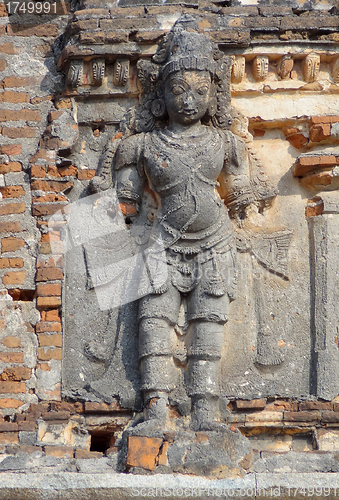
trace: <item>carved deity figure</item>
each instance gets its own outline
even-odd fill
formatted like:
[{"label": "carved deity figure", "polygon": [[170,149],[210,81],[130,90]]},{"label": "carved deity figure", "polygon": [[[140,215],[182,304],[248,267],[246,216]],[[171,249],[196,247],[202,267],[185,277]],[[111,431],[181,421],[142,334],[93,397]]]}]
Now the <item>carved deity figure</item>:
[{"label": "carved deity figure", "polygon": [[224,330],[230,302],[235,299],[236,279],[236,251],[234,234],[230,217],[241,223],[245,208],[254,198],[248,174],[248,155],[245,144],[241,139],[228,130],[231,124],[229,84],[230,60],[213,47],[208,37],[198,32],[196,21],[190,16],[182,16],[160,45],[151,62],[142,61],[138,63],[141,92],[140,106],[125,125],[124,134],[114,154],[114,164],[117,192],[122,212],[132,222],[137,219],[142,208],[143,193],[150,190],[157,201],[158,209],[154,217],[151,238],[162,241],[165,251],[168,274],[166,281],[159,286],[154,285],[152,292],[139,300],[139,356],[141,384],[145,410],[145,419],[163,425],[169,417],[169,395],[178,382],[176,377],[178,361],[173,355],[178,329],[178,316],[184,303],[186,314],[186,333],[185,386],[192,403],[191,418],[193,428],[210,430],[217,425],[219,400],[219,363],[222,351]]}]

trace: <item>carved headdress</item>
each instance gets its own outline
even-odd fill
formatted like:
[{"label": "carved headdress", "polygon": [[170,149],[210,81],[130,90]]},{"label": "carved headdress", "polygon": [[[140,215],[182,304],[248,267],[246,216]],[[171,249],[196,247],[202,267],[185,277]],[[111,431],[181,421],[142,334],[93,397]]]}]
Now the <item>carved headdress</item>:
[{"label": "carved headdress", "polygon": [[163,83],[170,74],[182,70],[208,71],[211,75],[212,85],[212,95],[206,121],[212,120],[214,126],[222,128],[229,128],[232,121],[230,113],[230,95],[229,84],[231,59],[214,47],[207,35],[200,33],[196,19],[190,15],[184,15],[177,20],[172,29],[163,39],[151,61],[139,61],[138,65],[141,96],[140,104],[135,123],[137,131],[149,131],[154,127],[156,119],[167,117],[163,96]]},{"label": "carved headdress", "polygon": [[111,166],[113,157],[121,139],[135,133],[152,131],[156,124],[166,123],[167,113],[164,98],[164,83],[167,77],[174,72],[182,70],[209,71],[211,78],[211,94],[208,111],[203,119],[204,123],[227,130],[232,124],[230,86],[230,78],[231,58],[223,54],[218,48],[213,46],[208,36],[199,32],[198,23],[194,17],[186,14],[178,19],[171,30],[162,40],[152,60],[139,60],[137,64],[138,70],[138,81],[140,92],[140,100],[139,105],[129,110],[120,125],[121,134],[114,140],[108,143],[100,161],[97,176],[91,181],[91,189],[95,192],[105,189],[112,184]]}]

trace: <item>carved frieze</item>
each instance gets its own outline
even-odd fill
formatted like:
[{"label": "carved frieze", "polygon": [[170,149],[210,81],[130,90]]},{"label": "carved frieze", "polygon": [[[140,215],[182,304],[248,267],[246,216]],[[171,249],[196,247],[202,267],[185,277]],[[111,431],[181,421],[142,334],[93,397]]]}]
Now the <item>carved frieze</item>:
[{"label": "carved frieze", "polygon": [[283,80],[284,79],[289,78],[294,65],[294,61],[292,56],[291,54],[287,54],[282,57],[279,62],[277,70],[278,77]]},{"label": "carved frieze", "polygon": [[268,56],[256,56],[253,62],[252,68],[253,72],[253,76],[256,81],[264,81],[268,74],[269,59]]},{"label": "carved frieze", "polygon": [[303,72],[304,80],[309,83],[316,81],[319,73],[320,67],[320,55],[315,53],[310,53],[312,54],[308,54],[304,60],[303,65]]},{"label": "carved frieze", "polygon": [[67,77],[67,85],[68,85],[73,88],[77,87],[77,86],[81,85],[83,77],[83,61],[81,60],[72,60],[69,67]]},{"label": "carved frieze", "polygon": [[335,83],[339,83],[339,57],[338,57],[334,59],[331,64],[331,75]]},{"label": "carved frieze", "polygon": [[105,60],[103,59],[94,59],[92,62],[92,70],[93,84],[97,85],[101,85],[105,74]]},{"label": "carved frieze", "polygon": [[130,72],[130,64],[129,60],[117,59],[114,65],[113,78],[113,82],[115,86],[122,87],[126,85],[128,81]]},{"label": "carved frieze", "polygon": [[245,73],[245,57],[243,56],[234,56],[233,58],[231,74],[231,82],[234,83],[240,83],[244,77]]}]

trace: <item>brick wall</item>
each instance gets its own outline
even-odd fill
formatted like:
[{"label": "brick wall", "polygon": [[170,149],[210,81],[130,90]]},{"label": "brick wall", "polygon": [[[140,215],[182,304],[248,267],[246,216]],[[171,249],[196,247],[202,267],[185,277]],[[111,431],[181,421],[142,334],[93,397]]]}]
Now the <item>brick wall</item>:
[{"label": "brick wall", "polygon": [[[86,182],[96,174],[94,169],[78,169],[75,165],[57,162],[58,151],[72,146],[54,132],[59,126],[67,126],[75,135],[70,141],[76,140],[77,126],[71,119],[73,89],[64,90],[64,75],[58,71],[56,63],[62,48],[58,37],[66,31],[68,40],[74,39],[84,45],[125,42],[140,43],[144,49],[157,42],[169,27],[161,24],[159,16],[196,11],[196,3],[190,7],[178,5],[103,9],[58,16],[52,22],[22,29],[10,22],[1,3],[0,16],[0,63],[1,79],[0,102],[0,237],[1,241],[0,270],[1,285],[0,298],[0,453],[41,451],[47,456],[62,457],[90,458],[117,453],[123,430],[131,418],[131,413],[120,407],[117,401],[109,405],[98,403],[75,403],[61,400],[62,324],[61,312],[64,269],[61,235],[62,222],[47,222],[50,216],[67,208],[67,191],[77,180]],[[335,450],[339,443],[339,403],[336,399],[330,402],[279,400],[230,401],[227,422],[255,441],[261,435],[269,436],[265,443],[260,443],[261,450],[270,450],[274,441],[278,451],[298,451],[291,436],[304,436],[304,449]],[[315,11],[305,18],[295,14],[290,7],[223,7],[202,1],[199,7],[203,17],[200,29],[206,29],[214,39],[225,45],[240,47],[247,46],[257,37],[278,41],[295,40],[312,35],[330,43],[337,43],[338,12]],[[292,172],[304,187],[331,183],[339,160],[337,155],[304,154],[307,147],[316,144],[337,144],[337,116],[308,116],[294,122],[275,124],[293,148],[297,158]],[[251,120],[250,129],[255,137],[262,137],[273,125],[261,120]],[[321,214],[321,204],[307,207],[306,216]],[[173,409],[173,419],[178,416]],[[312,443],[308,444],[310,434]]]}]

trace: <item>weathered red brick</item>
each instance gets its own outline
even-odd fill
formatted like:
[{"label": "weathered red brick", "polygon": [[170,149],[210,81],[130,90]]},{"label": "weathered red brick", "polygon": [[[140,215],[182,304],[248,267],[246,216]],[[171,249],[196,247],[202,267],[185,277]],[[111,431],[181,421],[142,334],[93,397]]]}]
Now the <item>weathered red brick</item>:
[{"label": "weathered red brick", "polygon": [[23,202],[19,203],[9,203],[5,205],[0,206],[0,215],[17,214],[26,212],[25,211],[25,204],[26,203]]},{"label": "weathered red brick", "polygon": [[27,26],[24,30],[20,25],[11,24],[7,25],[7,33],[12,36],[20,36],[29,37],[33,36],[42,37],[56,37],[58,34],[58,28],[56,24],[48,23],[44,24],[35,24],[31,26]]},{"label": "weathered red brick", "polygon": [[76,459],[95,459],[103,457],[103,453],[99,452],[83,450],[84,449],[76,449],[75,451],[75,455],[74,455]]},{"label": "weathered red brick", "polygon": [[35,180],[31,183],[31,189],[34,190],[39,190],[49,192],[54,192],[58,193],[73,186],[74,185],[72,181],[64,181],[66,180],[58,181],[57,181]]},{"label": "weathered red brick", "polygon": [[19,285],[23,284],[23,283],[27,277],[28,273],[26,271],[22,270],[23,271],[7,272],[3,277],[3,284],[8,285]]},{"label": "weathered red brick", "polygon": [[1,145],[0,148],[1,153],[13,156],[20,155],[22,152],[22,148],[20,144],[9,144],[7,145]]},{"label": "weathered red brick", "polygon": [[21,230],[19,222],[15,221],[11,222],[0,222],[0,233],[3,232],[20,232]]},{"label": "weathered red brick", "polygon": [[23,363],[23,353],[21,352],[0,352],[0,361],[2,361],[8,363]]},{"label": "weathered red brick", "polygon": [[44,451],[46,455],[60,458],[73,457],[73,449],[72,447],[62,446],[44,446]]},{"label": "weathered red brick", "polygon": [[[0,434],[0,444],[5,444],[10,445],[17,444],[19,443],[18,432],[4,432]],[[7,401],[13,401],[12,405],[17,403],[14,403],[18,400],[11,400],[7,399]],[[5,406],[7,408],[16,407],[18,406]],[[19,402],[21,403],[19,406],[22,406],[23,402]],[[0,408],[1,406],[1,401],[3,401],[4,400],[0,400]]]},{"label": "weathered red brick", "polygon": [[19,162],[7,162],[9,163],[0,164],[0,174],[5,174],[11,172],[18,172],[22,171],[22,164]]},{"label": "weathered red brick", "polygon": [[79,169],[78,172],[78,179],[81,180],[89,180],[93,178],[96,174],[96,170],[86,169]]},{"label": "weathered red brick", "polygon": [[17,408],[23,405],[24,403],[20,400],[12,398],[0,398],[0,408],[4,409],[5,408]]},{"label": "weathered red brick", "polygon": [[307,402],[303,402],[299,403],[299,411],[316,410],[332,410],[332,406],[333,406],[331,402],[310,401],[309,401],[305,401]]},{"label": "weathered red brick", "polygon": [[109,404],[107,403],[85,402],[84,405],[84,412],[87,413],[108,413],[112,412],[121,411],[122,409],[120,403],[116,400]]},{"label": "weathered red brick", "polygon": [[14,46],[12,42],[8,42],[10,43],[6,43],[0,44],[0,52],[4,54],[12,55],[17,54],[18,51],[17,50]]},{"label": "weathered red brick", "polygon": [[310,412],[305,411],[291,412],[285,411],[284,414],[284,421],[299,422],[308,422],[319,421],[322,414],[318,411],[308,411]]},{"label": "weathered red brick", "polygon": [[38,282],[45,281],[49,281],[62,280],[64,275],[62,269],[55,267],[46,267],[44,268],[40,268],[37,270],[36,281]]},{"label": "weathered red brick", "polygon": [[[22,347],[20,338],[11,336],[4,337],[1,341],[2,344],[9,348],[15,348]],[[5,380],[4,378],[3,380]]]},{"label": "weathered red brick", "polygon": [[[0,433],[5,432],[16,432],[20,429],[18,429],[18,424],[15,422],[3,422],[1,423],[0,424]],[[0,439],[1,441],[1,437]]]},{"label": "weathered red brick", "polygon": [[2,379],[1,380],[5,381],[9,380],[16,381],[29,380],[31,377],[31,369],[26,367],[7,367],[9,368],[5,368],[0,377]]},{"label": "weathered red brick", "polygon": [[38,341],[40,346],[43,347],[62,347],[62,336],[61,334],[43,335],[39,334],[41,335],[38,335]]},{"label": "weathered red brick", "polygon": [[22,138],[31,138],[36,137],[39,131],[35,128],[33,127],[25,126],[23,127],[3,127],[2,132],[3,135],[13,139]]},{"label": "weathered red brick", "polygon": [[[3,79],[0,85],[4,88],[27,87],[31,85],[34,85],[36,82],[35,78],[27,77],[8,76]],[[1,51],[1,47],[0,45],[0,49]]]},{"label": "weathered red brick", "polygon": [[324,423],[339,423],[339,412],[337,411],[323,411],[322,413],[321,422]]},{"label": "weathered red brick", "polygon": [[293,134],[287,137],[287,139],[290,143],[291,145],[297,149],[300,149],[304,147],[309,142],[307,138],[301,133],[297,133],[299,134]]},{"label": "weathered red brick", "polygon": [[320,125],[313,126],[310,130],[310,141],[313,142],[319,142],[328,138],[331,136],[331,128],[330,124],[318,124]]},{"label": "weathered red brick", "polygon": [[126,464],[127,468],[134,467],[140,467],[147,470],[154,470],[156,466],[157,458],[158,457],[163,440],[162,438],[155,438],[135,436],[130,436],[128,439],[128,444],[127,457]]},{"label": "weathered red brick", "polygon": [[38,348],[38,359],[44,361],[48,361],[52,359],[61,360],[62,360],[62,349],[57,347],[53,349],[46,349],[42,347]]},{"label": "weathered red brick", "polygon": [[32,164],[34,165],[31,165],[31,177],[34,178],[41,178],[46,177],[46,170],[45,166]]},{"label": "weathered red brick", "polygon": [[39,284],[37,287],[37,295],[40,296],[46,297],[47,296],[61,296],[61,285],[62,284],[58,283],[49,284]]},{"label": "weathered red brick", "polygon": [[7,394],[12,393],[14,394],[19,393],[25,393],[26,391],[26,387],[25,383],[21,382],[4,381],[0,381],[0,393],[4,394],[7,393]]},{"label": "weathered red brick", "polygon": [[20,92],[12,91],[6,90],[8,91],[4,91],[0,92],[0,103],[4,102],[17,103],[26,103],[30,102],[29,95],[27,92]]},{"label": "weathered red brick", "polygon": [[25,245],[25,241],[21,238],[11,237],[6,237],[1,239],[1,251],[2,253],[9,252],[14,252],[21,248]]},{"label": "weathered red brick", "polygon": [[21,197],[25,195],[25,191],[23,187],[19,185],[13,185],[15,186],[10,186],[0,187],[0,191],[2,195],[3,198],[17,198]]},{"label": "weathered red brick", "polygon": [[37,300],[37,308],[40,309],[44,309],[53,308],[61,306],[61,297],[38,297]]},{"label": "weathered red brick", "polygon": [[61,322],[61,320],[58,309],[53,309],[55,310],[41,311],[41,320],[44,322]]},{"label": "weathered red brick", "polygon": [[17,110],[0,109],[0,121],[21,121],[19,120],[28,121],[41,121],[41,116],[40,112],[27,109],[23,108],[24,109],[18,110]]},{"label": "weathered red brick", "polygon": [[251,410],[261,410],[265,408],[266,404],[266,399],[256,399],[252,400],[237,400],[236,403],[236,408],[239,410],[246,410],[250,409]]},{"label": "weathered red brick", "polygon": [[338,122],[339,122],[339,116],[312,116],[310,120],[310,127],[321,124],[332,124]]}]

